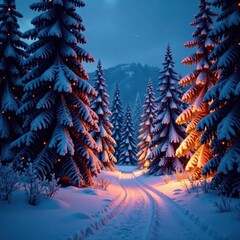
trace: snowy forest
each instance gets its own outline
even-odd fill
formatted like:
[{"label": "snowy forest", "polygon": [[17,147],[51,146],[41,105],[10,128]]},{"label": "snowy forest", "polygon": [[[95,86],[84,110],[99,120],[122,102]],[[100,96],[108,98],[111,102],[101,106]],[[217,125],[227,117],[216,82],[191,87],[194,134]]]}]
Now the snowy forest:
[{"label": "snowy forest", "polygon": [[[24,33],[20,31],[19,19],[25,17],[18,11],[15,0],[1,0],[0,7],[0,138],[1,142],[0,175],[0,200],[10,203],[14,191],[24,185],[30,205],[36,205],[40,194],[44,190],[51,198],[59,189],[60,185],[81,188],[91,187],[96,184],[95,179],[104,171],[115,173],[120,166],[134,166],[157,179],[163,177],[186,173],[191,181],[209,179],[209,188],[220,195],[235,198],[240,198],[240,40],[240,3],[236,0],[227,1],[221,0],[199,0],[199,8],[190,24],[192,35],[183,47],[192,49],[192,54],[182,59],[182,64],[189,67],[189,73],[183,77],[175,68],[174,53],[169,42],[162,56],[157,89],[153,85],[153,79],[146,79],[145,85],[146,91],[145,95],[141,96],[133,91],[136,96],[135,105],[122,101],[121,94],[125,90],[116,83],[112,98],[108,93],[108,83],[112,79],[105,79],[104,70],[104,59],[96,59],[87,51],[83,20],[79,14],[79,8],[86,7],[82,0],[43,0],[29,5],[35,15],[31,22],[33,27]],[[85,65],[97,60],[97,68],[91,84]]]}]

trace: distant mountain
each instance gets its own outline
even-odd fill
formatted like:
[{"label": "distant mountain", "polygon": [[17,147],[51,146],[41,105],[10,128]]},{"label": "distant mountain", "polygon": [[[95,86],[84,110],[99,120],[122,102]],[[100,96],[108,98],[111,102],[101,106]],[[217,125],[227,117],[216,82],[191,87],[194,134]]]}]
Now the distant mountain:
[{"label": "distant mountain", "polygon": [[[116,82],[118,82],[121,93],[121,97],[123,101],[124,110],[127,103],[130,103],[132,109],[134,104],[137,93],[139,91],[142,101],[145,101],[144,94],[145,94],[149,78],[152,79],[155,90],[157,86],[159,74],[160,69],[159,68],[146,65],[142,65],[138,63],[132,63],[130,64],[123,64],[112,67],[104,70],[104,74],[108,88],[107,90],[110,96],[110,102],[115,88]],[[95,72],[89,73],[89,77],[91,82],[91,84],[95,74]]]}]

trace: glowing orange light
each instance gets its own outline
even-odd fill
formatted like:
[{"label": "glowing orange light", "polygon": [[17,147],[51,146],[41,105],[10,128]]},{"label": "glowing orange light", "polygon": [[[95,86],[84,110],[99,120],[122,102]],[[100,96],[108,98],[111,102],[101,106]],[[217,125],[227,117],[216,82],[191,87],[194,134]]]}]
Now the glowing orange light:
[{"label": "glowing orange light", "polygon": [[77,85],[76,84],[76,82],[73,82],[73,86]]},{"label": "glowing orange light", "polygon": [[24,160],[26,158],[24,156],[20,159]]},{"label": "glowing orange light", "polygon": [[240,3],[238,3],[239,8],[240,7]]},{"label": "glowing orange light", "polygon": [[57,161],[60,162],[61,160],[59,157]]},{"label": "glowing orange light", "polygon": [[11,8],[9,8],[6,10],[11,11]]}]

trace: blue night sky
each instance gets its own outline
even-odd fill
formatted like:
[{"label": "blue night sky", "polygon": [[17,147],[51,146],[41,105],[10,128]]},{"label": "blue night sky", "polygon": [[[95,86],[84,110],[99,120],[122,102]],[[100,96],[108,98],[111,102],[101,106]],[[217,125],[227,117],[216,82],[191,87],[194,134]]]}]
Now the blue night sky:
[{"label": "blue night sky", "polygon": [[[78,10],[83,19],[83,22],[86,28],[85,35],[88,43],[83,47],[92,54],[96,60],[101,58],[104,69],[118,64],[135,62],[155,66],[161,67],[166,47],[169,42],[172,49],[173,58],[176,63],[176,71],[182,74],[186,74],[190,71],[189,67],[183,66],[181,60],[193,52],[193,49],[186,49],[183,45],[186,41],[191,40],[191,36],[194,29],[189,24],[193,19],[194,14],[198,13],[199,0],[85,0],[86,6]],[[16,0],[18,10],[25,16],[20,22],[22,31],[32,28],[31,19],[38,14],[29,8],[29,4],[38,1],[34,0]],[[90,64],[83,65],[88,71],[92,71],[96,69],[96,63]]]}]

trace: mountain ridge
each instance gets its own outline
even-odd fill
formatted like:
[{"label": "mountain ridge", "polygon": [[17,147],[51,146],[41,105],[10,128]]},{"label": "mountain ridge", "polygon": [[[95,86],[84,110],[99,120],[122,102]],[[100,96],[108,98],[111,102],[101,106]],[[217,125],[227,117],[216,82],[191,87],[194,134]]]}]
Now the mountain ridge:
[{"label": "mountain ridge", "polygon": [[[147,64],[143,65],[139,63],[128,63],[124,64],[120,64],[103,70],[105,79],[108,86],[107,91],[110,97],[110,104],[111,102],[115,87],[117,82],[119,86],[122,102],[123,100],[123,108],[125,109],[127,103],[129,103],[133,109],[133,107],[137,93],[139,92],[142,102],[145,100],[144,95],[145,95],[149,78],[151,78],[153,82],[154,90],[156,91],[160,69],[158,67],[154,67]],[[94,80],[95,72],[89,73],[89,78],[92,85]]]}]

